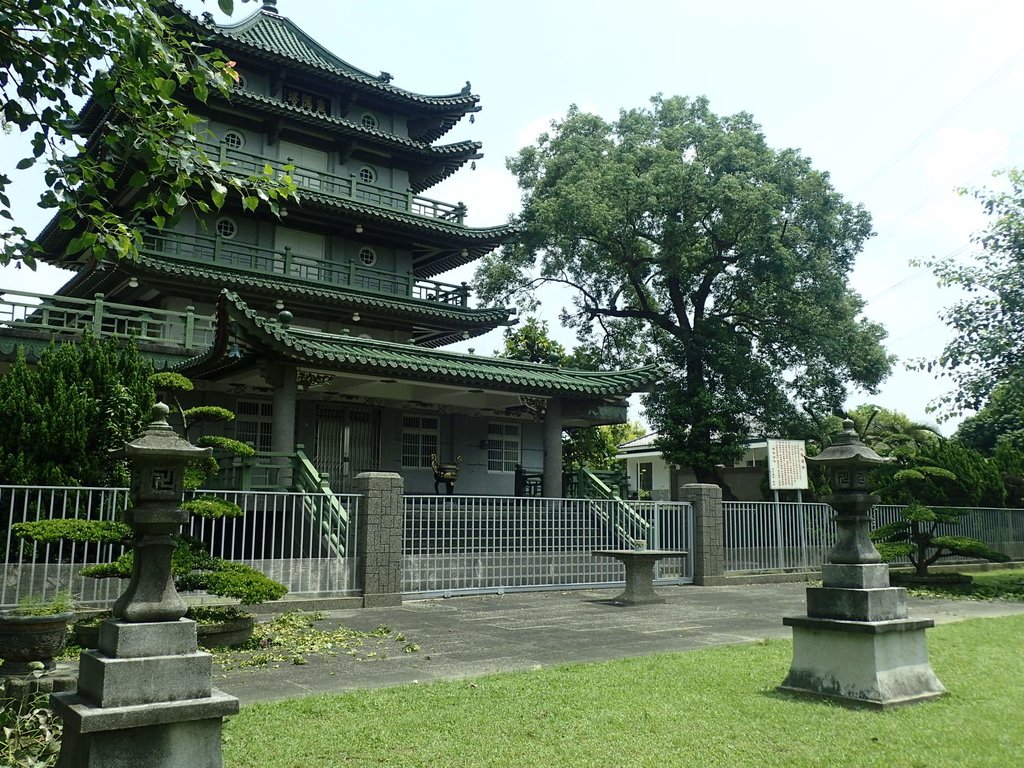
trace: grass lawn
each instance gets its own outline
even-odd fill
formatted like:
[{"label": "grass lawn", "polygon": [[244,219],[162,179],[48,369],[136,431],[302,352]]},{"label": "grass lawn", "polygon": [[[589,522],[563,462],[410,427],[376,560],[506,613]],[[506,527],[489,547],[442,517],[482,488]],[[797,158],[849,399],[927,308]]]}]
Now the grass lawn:
[{"label": "grass lawn", "polygon": [[791,657],[790,642],[777,641],[477,678],[470,680],[398,687],[248,706],[225,727],[225,768],[270,768],[350,766],[527,766],[531,768],[597,766],[604,768],[652,766],[722,767],[825,766],[898,768],[1021,765],[1024,750],[1024,616],[946,624],[927,632],[933,668],[950,693],[938,700],[882,712],[848,708],[777,693],[775,688],[787,674]]}]

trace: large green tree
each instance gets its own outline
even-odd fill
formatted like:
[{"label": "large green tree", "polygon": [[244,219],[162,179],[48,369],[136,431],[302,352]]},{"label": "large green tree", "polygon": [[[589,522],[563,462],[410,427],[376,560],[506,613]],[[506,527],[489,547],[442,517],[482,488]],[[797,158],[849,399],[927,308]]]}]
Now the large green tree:
[{"label": "large green tree", "polygon": [[990,218],[988,228],[974,238],[979,250],[969,262],[958,262],[952,259],[927,262],[942,284],[961,288],[968,295],[944,313],[943,319],[955,333],[938,360],[923,364],[927,369],[951,379],[956,389],[940,401],[939,406],[944,415],[960,414],[965,410],[981,411],[999,385],[1021,380],[1024,375],[1024,172],[1013,170],[1004,174],[1009,188],[1001,191],[979,190],[973,192]]},{"label": "large green tree", "polygon": [[752,432],[774,433],[799,420],[798,403],[824,413],[844,401],[848,382],[872,392],[888,372],[892,361],[881,346],[885,330],[861,317],[863,302],[847,285],[848,274],[871,229],[869,214],[834,191],[829,179],[796,150],[773,150],[750,115],[717,116],[703,99],[656,97],[649,108],[623,111],[613,122],[575,109],[507,163],[524,191],[518,241],[481,262],[476,287],[484,299],[532,301],[540,284],[556,286],[566,298],[561,320],[587,342],[602,349],[606,364],[662,363],[674,370],[667,383],[646,400],[648,417],[664,438],[661,447],[668,461],[693,467],[701,480],[713,480],[715,464],[731,464]]},{"label": "large green tree", "polygon": [[992,455],[998,445],[1003,442],[1019,451],[1024,451],[1024,381],[1014,379],[997,384],[992,390],[985,405],[974,415],[963,420],[954,435],[956,439],[986,455]]},{"label": "large green tree", "polygon": [[[231,63],[222,55],[179,33],[175,9],[163,0],[0,0],[0,91],[3,129],[28,135],[26,153],[15,165],[20,172],[42,164],[46,187],[39,206],[54,210],[59,229],[74,231],[67,249],[70,256],[83,251],[98,259],[134,256],[141,239],[135,222],[142,217],[162,227],[188,205],[207,211],[221,206],[232,190],[241,196],[242,205],[251,210],[266,202],[275,212],[281,200],[293,196],[294,184],[269,168],[261,175],[244,178],[225,171],[197,144],[199,120],[188,107],[206,101],[212,92],[228,93],[236,77]],[[0,265],[16,260],[33,266],[41,248],[13,218],[10,199],[11,176],[0,174],[0,217],[7,220],[0,230]],[[88,102],[90,114],[103,115],[104,130],[80,137],[81,111]],[[219,0],[220,9],[231,12],[233,1]]]}]

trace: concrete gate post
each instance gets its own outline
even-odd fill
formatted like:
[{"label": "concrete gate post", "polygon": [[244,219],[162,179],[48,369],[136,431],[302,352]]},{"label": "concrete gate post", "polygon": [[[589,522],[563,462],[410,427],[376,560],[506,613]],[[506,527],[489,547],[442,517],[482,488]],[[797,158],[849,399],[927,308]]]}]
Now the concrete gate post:
[{"label": "concrete gate post", "polygon": [[722,583],[724,579],[724,551],[722,491],[719,486],[712,484],[685,484],[679,491],[680,500],[691,503],[694,511],[694,522],[693,549],[689,556],[693,565],[694,577],[694,584],[708,586]]},{"label": "concrete gate post", "polygon": [[357,552],[359,573],[363,586],[363,607],[374,607],[400,605],[402,601],[402,572],[404,517],[403,499],[404,483],[401,475],[385,472],[362,472],[354,478],[354,492],[362,496],[357,526]]}]

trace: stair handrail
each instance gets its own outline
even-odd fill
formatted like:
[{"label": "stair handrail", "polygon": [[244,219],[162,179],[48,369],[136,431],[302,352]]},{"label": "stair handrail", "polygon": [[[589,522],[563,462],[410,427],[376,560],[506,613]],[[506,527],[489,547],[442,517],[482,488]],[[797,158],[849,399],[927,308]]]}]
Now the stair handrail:
[{"label": "stair handrail", "polygon": [[331,488],[328,474],[320,473],[304,451],[304,445],[298,443],[294,456],[292,479],[294,489],[307,494],[321,494],[324,502],[317,506],[311,499],[307,509],[320,525],[323,534],[338,554],[342,556],[346,555],[346,545],[347,533],[350,520],[348,512]]},{"label": "stair handrail", "polygon": [[[596,501],[601,500],[612,503],[599,505],[598,513],[622,536],[627,539],[631,548],[637,541],[644,540],[652,527],[651,523],[639,513],[615,491],[586,467],[581,467],[577,473],[580,497]],[[605,508],[613,509],[616,514],[614,520]]]}]

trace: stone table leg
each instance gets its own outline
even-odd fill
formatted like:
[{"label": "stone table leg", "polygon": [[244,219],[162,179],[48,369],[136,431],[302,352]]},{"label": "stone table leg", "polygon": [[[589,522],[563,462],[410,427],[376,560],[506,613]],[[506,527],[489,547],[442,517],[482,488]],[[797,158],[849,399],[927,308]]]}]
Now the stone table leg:
[{"label": "stone table leg", "polygon": [[656,593],[653,585],[655,558],[637,557],[633,556],[623,560],[625,568],[625,588],[622,594],[615,598],[615,602],[630,605],[663,603],[666,601]]}]

